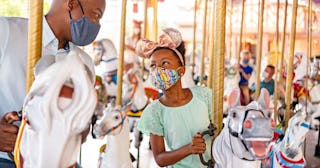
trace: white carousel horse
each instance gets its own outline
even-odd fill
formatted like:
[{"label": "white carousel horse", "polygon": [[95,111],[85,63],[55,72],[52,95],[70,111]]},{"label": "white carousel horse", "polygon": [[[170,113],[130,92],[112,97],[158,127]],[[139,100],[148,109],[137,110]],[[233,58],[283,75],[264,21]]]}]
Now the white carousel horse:
[{"label": "white carousel horse", "polygon": [[[104,81],[104,85],[109,99],[115,98],[117,94],[117,74],[118,60],[118,56],[117,51],[112,41],[108,39],[100,39],[102,40],[95,41],[93,44],[93,57],[96,66],[95,67],[96,74],[102,77]],[[109,103],[112,100],[108,100]]]},{"label": "white carousel horse", "polygon": [[102,168],[133,168],[133,166],[130,158],[129,149],[130,144],[129,133],[129,122],[126,113],[126,108],[115,107],[111,102],[104,111],[104,116],[99,120],[97,122],[94,127],[94,134],[98,136],[98,137],[102,137],[107,136],[107,142],[105,152],[102,157],[99,167]]},{"label": "white carousel horse", "polygon": [[274,145],[272,149],[270,167],[279,168],[295,167],[296,168],[305,168],[307,165],[306,161],[304,157],[301,144],[302,145],[305,139],[306,135],[311,128],[315,115],[319,115],[319,110],[308,101],[307,110],[304,105],[293,117],[290,118],[286,132],[285,136],[281,141]]},{"label": "white carousel horse", "polygon": [[[89,78],[88,73],[83,61],[83,54],[75,51],[70,51],[70,53],[49,67],[38,75],[33,83],[30,91],[25,99],[23,110],[23,119],[27,121],[27,125],[24,129],[20,145],[20,152],[22,167],[27,168],[41,168],[45,167],[52,168],[60,168],[73,167],[76,163],[79,152],[82,139],[81,133],[88,128],[92,116],[97,102],[92,79]],[[65,84],[73,88],[72,98],[59,97],[60,91]]]},{"label": "white carousel horse", "polygon": [[260,168],[260,160],[266,158],[268,153],[270,144],[273,137],[274,122],[270,118],[270,112],[268,109],[269,101],[269,95],[266,89],[262,89],[258,101],[254,101],[246,106],[240,106],[240,89],[235,89],[229,97],[229,105],[230,107],[227,120],[221,133],[218,135],[213,143],[212,150],[213,157],[215,161],[215,168],[236,168],[240,167],[253,168]]},{"label": "white carousel horse", "polygon": [[138,123],[143,110],[148,105],[149,101],[145,91],[144,84],[136,69],[132,68],[133,69],[128,70],[124,76],[123,77],[123,92],[122,99],[124,104],[127,104],[127,102],[131,102],[132,104],[127,113],[129,121],[129,125],[130,131],[134,133],[134,145],[137,150],[137,167],[139,167],[140,153],[140,145],[143,138],[142,132],[141,132],[137,129],[137,125]]}]

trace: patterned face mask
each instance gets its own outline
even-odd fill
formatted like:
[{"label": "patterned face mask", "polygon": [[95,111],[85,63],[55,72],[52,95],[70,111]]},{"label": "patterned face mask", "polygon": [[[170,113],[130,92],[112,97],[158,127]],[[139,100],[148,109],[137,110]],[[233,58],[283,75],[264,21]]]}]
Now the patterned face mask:
[{"label": "patterned face mask", "polygon": [[173,86],[179,79],[180,77],[178,73],[178,70],[180,67],[176,69],[166,69],[161,67],[157,67],[156,69],[150,71],[151,80],[154,86],[159,89],[164,90],[166,90]]}]

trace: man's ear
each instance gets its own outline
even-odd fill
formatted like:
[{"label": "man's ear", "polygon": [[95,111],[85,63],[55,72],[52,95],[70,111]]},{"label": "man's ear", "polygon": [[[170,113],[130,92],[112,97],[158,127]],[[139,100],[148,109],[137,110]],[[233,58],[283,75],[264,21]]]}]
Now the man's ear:
[{"label": "man's ear", "polygon": [[71,11],[72,9],[78,5],[78,2],[75,0],[66,0],[67,2],[68,9]]}]

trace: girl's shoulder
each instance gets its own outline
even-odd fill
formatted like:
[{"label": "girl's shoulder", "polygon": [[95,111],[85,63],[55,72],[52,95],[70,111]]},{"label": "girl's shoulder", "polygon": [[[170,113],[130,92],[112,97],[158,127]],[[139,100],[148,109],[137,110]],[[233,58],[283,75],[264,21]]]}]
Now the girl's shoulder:
[{"label": "girl's shoulder", "polygon": [[194,86],[189,88],[192,92],[194,96],[201,96],[208,95],[212,95],[212,89],[209,88],[204,86]]}]

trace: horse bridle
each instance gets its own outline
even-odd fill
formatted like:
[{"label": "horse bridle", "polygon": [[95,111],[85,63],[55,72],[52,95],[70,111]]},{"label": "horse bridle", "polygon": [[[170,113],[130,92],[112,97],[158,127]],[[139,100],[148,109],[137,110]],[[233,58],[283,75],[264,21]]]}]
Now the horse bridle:
[{"label": "horse bridle", "polygon": [[[230,126],[230,121],[229,119],[228,125],[228,129],[230,134],[229,135],[230,145],[232,153],[235,155],[235,153],[234,153],[231,141],[231,139],[230,135],[231,135],[236,138],[239,138],[240,139],[242,144],[246,150],[246,151],[250,153],[250,152],[244,141],[240,136],[239,133],[232,130]],[[245,115],[243,119],[242,124],[243,124],[246,119],[249,112],[250,111],[254,111],[261,112],[261,114],[262,114],[264,118],[265,116],[262,110],[252,109],[248,109],[245,111]],[[256,159],[239,158],[242,160],[250,161],[254,161]],[[241,128],[241,132],[240,134],[243,133],[243,125]]]},{"label": "horse bridle", "polygon": [[121,119],[121,121],[116,125],[106,130],[106,134],[108,134],[113,131],[117,129],[118,127],[122,126],[126,118],[126,115],[119,111]]}]

